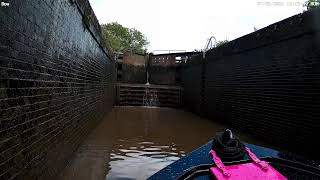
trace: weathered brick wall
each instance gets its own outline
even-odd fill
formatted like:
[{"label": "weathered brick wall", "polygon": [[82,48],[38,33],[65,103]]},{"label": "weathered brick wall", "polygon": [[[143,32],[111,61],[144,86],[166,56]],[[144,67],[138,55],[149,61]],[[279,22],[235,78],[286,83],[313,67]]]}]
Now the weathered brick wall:
[{"label": "weathered brick wall", "polygon": [[9,1],[9,7],[0,7],[0,179],[53,179],[65,166],[69,158],[81,142],[102,117],[106,113],[110,110],[113,104],[115,85],[115,70],[114,63],[108,56],[100,44],[99,25],[87,0],[25,0],[21,1]]},{"label": "weathered brick wall", "polygon": [[193,112],[197,114],[200,114],[201,108],[201,97],[202,83],[201,79],[202,67],[202,54],[201,56],[197,56],[192,58],[188,63],[189,64],[184,64],[181,68],[180,72],[181,76],[181,84],[184,89],[183,94],[182,103],[185,109],[189,111]]},{"label": "weathered brick wall", "polygon": [[[305,154],[318,154],[320,142],[318,139],[320,126],[320,49],[320,9],[297,15],[271,25],[256,32],[249,34],[220,47],[207,52],[206,57],[205,79],[202,90],[205,102],[198,102],[196,97],[201,96],[198,90],[196,94],[189,93],[185,101],[189,103],[203,104],[202,113],[213,120],[218,120],[262,138],[270,143],[289,150]],[[183,91],[188,92],[188,88],[193,88],[192,83],[201,82],[199,78],[201,71],[192,76],[182,76],[183,82],[188,82]],[[199,70],[201,65],[185,66],[184,72],[193,71],[197,66]]]}]

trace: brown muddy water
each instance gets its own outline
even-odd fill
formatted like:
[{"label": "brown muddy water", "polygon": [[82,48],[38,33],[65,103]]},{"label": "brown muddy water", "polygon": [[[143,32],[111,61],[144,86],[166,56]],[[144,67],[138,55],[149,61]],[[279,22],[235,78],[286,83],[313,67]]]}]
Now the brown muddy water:
[{"label": "brown muddy water", "polygon": [[[61,175],[61,179],[68,180],[93,180],[116,179],[146,179],[151,175],[182,157],[196,148],[209,141],[218,132],[223,130],[227,127],[209,120],[201,118],[191,113],[169,108],[128,107],[115,107],[88,137],[79,148],[70,162]],[[261,143],[238,132],[235,133],[244,141],[257,144]]]}]

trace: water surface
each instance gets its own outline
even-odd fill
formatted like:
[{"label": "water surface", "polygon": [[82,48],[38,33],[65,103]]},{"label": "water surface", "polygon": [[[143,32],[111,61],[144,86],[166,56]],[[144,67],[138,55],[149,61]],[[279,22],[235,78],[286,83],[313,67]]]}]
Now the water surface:
[{"label": "water surface", "polygon": [[[227,127],[209,120],[201,118],[191,113],[169,108],[124,107],[115,107],[103,120],[84,142],[78,150],[68,166],[64,170],[61,177],[62,179],[91,180],[118,179],[145,179],[161,169],[182,157],[196,148],[207,142],[218,132],[223,130]],[[257,143],[256,141],[243,135],[238,133],[238,135],[244,141]]]}]

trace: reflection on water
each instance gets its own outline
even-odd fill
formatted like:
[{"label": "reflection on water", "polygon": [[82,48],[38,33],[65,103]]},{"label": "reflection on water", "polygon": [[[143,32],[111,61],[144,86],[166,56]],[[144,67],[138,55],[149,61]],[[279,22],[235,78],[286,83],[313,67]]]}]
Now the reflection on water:
[{"label": "reflection on water", "polygon": [[[117,150],[113,149],[110,154],[110,161],[109,163],[110,169],[107,174],[106,179],[116,179],[120,178],[124,179],[145,179],[160,169],[177,160],[186,153],[183,151],[179,151],[174,143],[165,146],[157,144],[153,142],[144,142],[143,137],[138,138],[130,139],[122,141],[122,142],[132,144],[132,146],[125,147],[120,144]],[[118,142],[121,143],[121,141]]]},{"label": "reflection on water", "polygon": [[[190,113],[179,110],[164,108],[126,107],[115,107],[90,135],[79,148],[75,156],[63,172],[61,178],[64,179],[90,180],[117,179],[145,179],[166,166],[184,156],[189,152],[210,140],[216,133],[226,128],[226,127],[208,120],[200,118]],[[243,140],[248,141],[247,137],[239,135]]]}]

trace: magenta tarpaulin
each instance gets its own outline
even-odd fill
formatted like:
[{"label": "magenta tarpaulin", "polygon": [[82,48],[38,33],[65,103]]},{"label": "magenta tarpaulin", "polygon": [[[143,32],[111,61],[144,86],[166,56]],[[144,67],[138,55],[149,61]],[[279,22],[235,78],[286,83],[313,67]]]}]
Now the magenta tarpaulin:
[{"label": "magenta tarpaulin", "polygon": [[216,167],[214,167],[210,168],[210,171],[214,177],[218,180],[287,180],[287,178],[285,177],[266,162],[261,160],[253,153],[251,151],[248,147],[246,147],[246,151],[247,151],[250,157],[254,162],[253,163],[249,163],[227,166],[225,166],[214,150],[211,150],[210,153],[212,155],[214,163],[216,164]]}]

